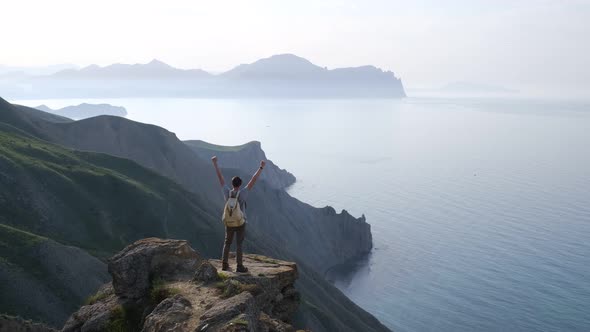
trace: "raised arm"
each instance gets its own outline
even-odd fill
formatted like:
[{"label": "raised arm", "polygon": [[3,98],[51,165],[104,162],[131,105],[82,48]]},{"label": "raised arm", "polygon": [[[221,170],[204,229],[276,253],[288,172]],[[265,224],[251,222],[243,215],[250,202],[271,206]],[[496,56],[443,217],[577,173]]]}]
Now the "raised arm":
[{"label": "raised arm", "polygon": [[222,187],[225,185],[225,182],[220,169],[219,168],[217,162],[217,157],[215,156],[214,155],[211,159],[215,168],[217,176]]},{"label": "raised arm", "polygon": [[251,179],[248,183],[246,187],[248,190],[252,189],[252,188],[256,182],[262,171],[265,166],[265,161],[261,161],[260,164],[260,166]]}]

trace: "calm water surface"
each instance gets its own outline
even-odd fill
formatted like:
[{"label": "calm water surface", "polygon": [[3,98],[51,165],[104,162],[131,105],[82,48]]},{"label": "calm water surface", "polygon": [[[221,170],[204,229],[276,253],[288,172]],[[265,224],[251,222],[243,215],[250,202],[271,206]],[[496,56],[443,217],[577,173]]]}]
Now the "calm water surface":
[{"label": "calm water surface", "polygon": [[[174,132],[182,139],[201,139],[221,144],[241,144],[252,139],[261,141],[268,157],[297,176],[299,181],[289,190],[291,194],[316,206],[332,205],[358,216],[364,213],[372,227],[375,249],[370,258],[357,264],[356,269],[330,275],[336,285],[353,300],[396,331],[590,331],[590,103],[546,101],[409,98],[401,101],[383,100],[208,100],[182,99],[119,99],[83,100],[126,106],[131,119],[160,125]],[[78,100],[20,101],[33,107],[44,102],[53,108],[83,102]]]}]

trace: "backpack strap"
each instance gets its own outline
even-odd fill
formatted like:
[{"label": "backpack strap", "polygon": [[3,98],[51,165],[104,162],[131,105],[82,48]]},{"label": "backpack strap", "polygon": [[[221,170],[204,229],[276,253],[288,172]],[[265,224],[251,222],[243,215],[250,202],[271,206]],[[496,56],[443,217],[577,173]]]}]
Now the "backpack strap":
[{"label": "backpack strap", "polygon": [[231,189],[228,194],[228,199],[230,198],[234,198],[238,199],[240,194],[241,190],[237,191],[236,196],[234,197],[232,197],[232,193],[233,189]]}]

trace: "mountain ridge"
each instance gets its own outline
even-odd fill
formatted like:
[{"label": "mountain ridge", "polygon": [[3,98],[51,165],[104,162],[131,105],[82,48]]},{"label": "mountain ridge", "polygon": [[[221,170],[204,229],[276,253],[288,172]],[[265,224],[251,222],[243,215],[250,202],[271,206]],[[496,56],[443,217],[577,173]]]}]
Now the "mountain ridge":
[{"label": "mountain ridge", "polygon": [[[71,68],[62,70],[53,74],[47,75],[44,77],[71,77],[97,74],[98,72],[103,71],[106,73],[112,73],[118,70],[130,70],[139,73],[141,70],[152,71],[157,69],[177,72],[207,74],[200,77],[196,75],[192,78],[214,77],[230,77],[252,70],[267,70],[288,69],[296,72],[300,70],[310,73],[318,73],[343,70],[346,71],[361,71],[366,70],[374,72],[386,73],[390,73],[395,77],[391,71],[385,71],[372,65],[367,65],[329,69],[320,66],[313,63],[307,59],[288,52],[283,54],[277,54],[266,58],[262,58],[252,63],[245,64],[241,64],[229,70],[216,74],[212,74],[202,69],[180,69],[172,66],[160,60],[154,59],[147,63],[143,64],[139,63],[131,64],[116,63],[111,65],[101,66],[94,64],[79,68]],[[285,68],[285,66],[293,66],[290,68]],[[120,78],[127,78],[124,75]]]},{"label": "mountain ridge", "polygon": [[105,66],[99,66],[94,64],[78,69],[71,68],[62,70],[43,77],[48,78],[74,79],[76,78],[89,79],[144,79],[151,78],[155,79],[160,78],[195,79],[205,78],[212,75],[202,69],[190,69],[186,70],[173,67],[157,59],[155,59],[145,64],[127,64],[117,63]]},{"label": "mountain ridge", "polygon": [[105,66],[90,65],[80,69],[70,68],[49,75],[25,76],[16,74],[0,76],[0,86],[10,98],[19,99],[135,97],[247,98],[269,97],[276,98],[404,98],[406,95],[402,81],[391,71],[383,70],[371,65],[330,69],[319,66],[304,58],[291,54],[280,54],[257,60],[252,63],[239,65],[227,71],[217,74],[212,74],[200,69],[179,69],[157,60],[142,64],[113,64]]}]

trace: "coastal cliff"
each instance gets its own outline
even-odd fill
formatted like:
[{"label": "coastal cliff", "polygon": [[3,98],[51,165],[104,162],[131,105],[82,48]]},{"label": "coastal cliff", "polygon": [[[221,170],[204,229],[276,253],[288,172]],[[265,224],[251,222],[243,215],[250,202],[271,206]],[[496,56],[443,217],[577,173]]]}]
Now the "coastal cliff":
[{"label": "coastal cliff", "polygon": [[284,169],[280,168],[270,160],[267,159],[266,155],[262,149],[260,142],[254,141],[238,146],[225,146],[213,144],[199,140],[183,141],[188,146],[201,158],[208,161],[212,156],[218,156],[220,160],[223,160],[223,167],[242,170],[245,172],[254,172],[259,166],[261,160],[267,160],[267,164],[265,171],[260,175],[260,180],[265,181],[274,188],[279,189],[284,189],[296,182],[295,176]]},{"label": "coastal cliff", "polygon": [[238,331],[296,331],[290,323],[299,305],[299,294],[293,286],[298,276],[296,264],[256,255],[245,255],[245,263],[250,269],[250,273],[235,273],[218,270],[221,262],[206,260],[191,248],[186,241],[149,238],[131,244],[109,260],[108,267],[113,282],[105,285],[82,307],[69,318],[62,330],[64,332],[93,331]]}]

